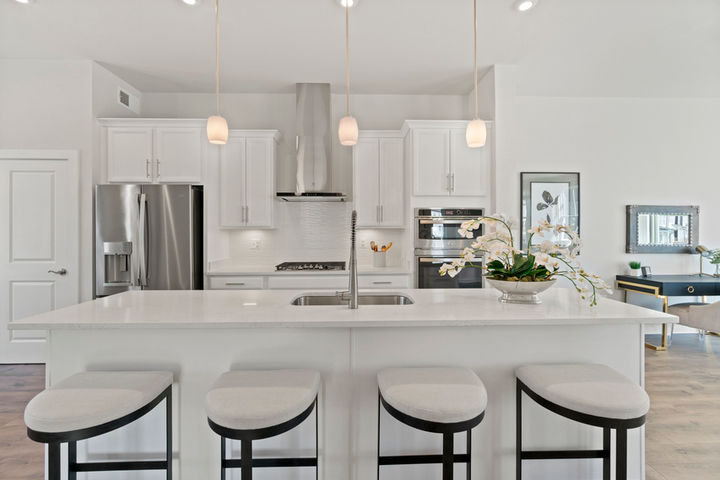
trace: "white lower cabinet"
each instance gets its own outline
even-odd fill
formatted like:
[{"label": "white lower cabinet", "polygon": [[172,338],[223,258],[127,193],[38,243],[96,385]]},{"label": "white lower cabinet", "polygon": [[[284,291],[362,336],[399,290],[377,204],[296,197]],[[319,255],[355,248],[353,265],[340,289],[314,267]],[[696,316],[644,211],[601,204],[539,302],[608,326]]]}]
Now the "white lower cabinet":
[{"label": "white lower cabinet", "polygon": [[220,228],[273,228],[273,207],[275,199],[275,169],[277,145],[279,134],[277,130],[259,131],[246,131],[230,130],[227,144],[220,147]]},{"label": "white lower cabinet", "polygon": [[[268,275],[264,276],[252,275],[208,275],[208,282],[209,289],[225,290],[238,289],[266,289],[289,290],[346,290],[348,286],[348,278],[347,274],[332,275],[323,273],[318,275],[309,274],[305,275]],[[358,284],[360,289],[409,288],[410,284],[410,274],[383,275],[371,274],[358,274]]]},{"label": "white lower cabinet", "polygon": [[209,276],[209,289],[227,290],[238,289],[242,290],[251,289],[264,289],[265,279],[261,276]]}]

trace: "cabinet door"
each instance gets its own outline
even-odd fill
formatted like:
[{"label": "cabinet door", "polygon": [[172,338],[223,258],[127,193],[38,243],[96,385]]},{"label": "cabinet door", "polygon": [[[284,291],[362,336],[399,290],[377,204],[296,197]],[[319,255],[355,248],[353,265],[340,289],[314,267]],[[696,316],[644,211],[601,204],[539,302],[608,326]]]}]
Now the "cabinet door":
[{"label": "cabinet door", "polygon": [[379,143],[379,166],[379,186],[381,226],[388,227],[405,227],[404,193],[403,142],[402,138],[380,138]]},{"label": "cabinet door", "polygon": [[154,146],[155,176],[157,182],[166,183],[202,183],[203,169],[202,129],[194,127],[186,128],[156,128]]},{"label": "cabinet door", "polygon": [[360,138],[353,148],[353,197],[354,207],[358,214],[357,223],[359,227],[374,227],[380,225],[379,176],[379,163],[380,155],[378,138]]},{"label": "cabinet door", "polygon": [[245,184],[246,192],[245,196],[246,200],[246,213],[245,225],[251,227],[273,227],[274,177],[274,143],[273,139],[257,138],[246,138],[246,180]]},{"label": "cabinet door", "polygon": [[245,195],[246,175],[245,171],[246,155],[246,142],[245,138],[230,137],[226,145],[219,147],[220,153],[220,227],[225,228],[236,228],[245,226]]},{"label": "cabinet door", "polygon": [[420,196],[437,196],[449,194],[449,153],[450,131],[445,129],[414,129],[413,133],[413,160],[414,194]]},{"label": "cabinet door", "polygon": [[489,194],[489,160],[491,152],[490,137],[484,147],[478,148],[469,148],[466,143],[465,130],[453,129],[451,133],[451,182],[452,190],[451,195],[458,196],[485,196]]},{"label": "cabinet door", "polygon": [[152,128],[134,127],[108,127],[107,132],[107,158],[108,182],[143,183],[152,183],[153,135]]}]

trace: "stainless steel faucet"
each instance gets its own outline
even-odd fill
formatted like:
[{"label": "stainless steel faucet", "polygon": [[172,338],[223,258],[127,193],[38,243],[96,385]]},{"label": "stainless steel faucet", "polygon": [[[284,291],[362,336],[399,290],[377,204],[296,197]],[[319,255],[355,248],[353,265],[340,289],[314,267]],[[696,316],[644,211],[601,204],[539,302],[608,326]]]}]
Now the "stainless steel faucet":
[{"label": "stainless steel faucet", "polygon": [[357,269],[356,246],[356,234],[357,212],[353,209],[351,217],[351,246],[349,264],[349,286],[348,290],[349,296],[349,302],[348,304],[350,309],[358,309],[358,278]]}]

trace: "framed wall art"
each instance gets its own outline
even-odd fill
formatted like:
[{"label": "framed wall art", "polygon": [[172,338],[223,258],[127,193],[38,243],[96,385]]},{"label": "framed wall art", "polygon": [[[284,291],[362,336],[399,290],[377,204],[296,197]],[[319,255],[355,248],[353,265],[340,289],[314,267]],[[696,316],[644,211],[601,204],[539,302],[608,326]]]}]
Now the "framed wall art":
[{"label": "framed wall art", "polygon": [[[528,230],[542,220],[555,224],[570,225],[579,235],[580,225],[580,172],[521,172],[521,236],[523,248],[527,248],[527,242],[529,237]],[[547,232],[542,235],[535,235],[532,239],[532,245],[538,245],[544,241],[549,240],[563,247],[571,247],[571,240],[565,233]]]}]

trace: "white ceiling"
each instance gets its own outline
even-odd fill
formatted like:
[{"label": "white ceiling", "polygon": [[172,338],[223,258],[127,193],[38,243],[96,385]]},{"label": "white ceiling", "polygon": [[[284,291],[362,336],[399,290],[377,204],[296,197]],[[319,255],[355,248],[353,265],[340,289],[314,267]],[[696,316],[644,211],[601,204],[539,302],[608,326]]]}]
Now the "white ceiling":
[{"label": "white ceiling", "polygon": [[[536,8],[525,14],[513,10],[514,0],[479,0],[479,65],[518,64],[521,74],[520,88],[524,94],[635,96],[720,96],[720,0],[541,0]],[[202,0],[199,6],[189,8],[179,0],[36,0],[26,7],[11,0],[0,0],[0,58],[80,58],[98,61],[143,91],[214,92],[214,0]],[[363,0],[351,12],[351,89],[357,93],[466,93],[472,88],[472,0]],[[295,82],[331,82],[336,93],[344,90],[344,11],[335,0],[221,0],[221,51],[222,91],[227,92],[293,92]]]}]

